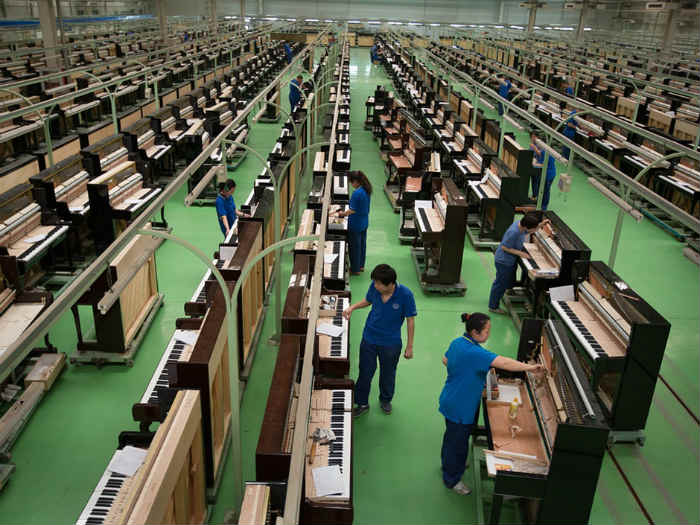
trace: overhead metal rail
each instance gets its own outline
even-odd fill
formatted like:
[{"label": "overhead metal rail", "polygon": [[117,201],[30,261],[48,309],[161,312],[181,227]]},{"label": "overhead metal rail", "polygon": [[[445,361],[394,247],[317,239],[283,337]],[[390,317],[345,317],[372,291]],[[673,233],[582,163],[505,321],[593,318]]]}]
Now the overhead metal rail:
[{"label": "overhead metal rail", "polygon": [[[514,80],[516,80],[524,86],[528,88],[534,88],[539,92],[547,94],[551,98],[561,102],[565,102],[570,106],[574,107],[578,110],[587,110],[588,113],[597,117],[618,127],[663,145],[672,150],[684,153],[690,158],[700,161],[700,152],[694,149],[683,145],[673,140],[639,127],[630,121],[623,120],[607,112],[564,95],[557,91],[548,88],[541,84],[532,81],[520,75],[509,68],[505,68],[502,64],[496,62],[489,64],[489,67],[505,72]],[[442,61],[433,53],[426,49],[426,53]],[[503,98],[497,97],[498,102],[504,103]],[[453,69],[457,69],[450,66]]]},{"label": "overhead metal rail", "polygon": [[[559,54],[552,53],[557,56],[550,56],[525,49],[520,47],[516,47],[517,52],[523,55],[536,58],[541,61],[542,59],[551,60],[558,60],[565,63],[569,66],[592,71],[609,76],[613,76],[619,78],[622,83],[629,83],[638,84],[662,90],[685,97],[692,99],[700,97],[700,93],[694,93],[665,84],[660,84],[642,79],[632,78],[628,76],[572,60]],[[685,82],[700,86],[700,82],[684,77],[680,77],[662,73],[661,75],[674,81]],[[505,51],[512,51],[513,49],[489,39],[480,39],[478,41]],[[618,67],[629,69],[630,71],[644,73],[650,73],[645,69],[627,65],[623,65],[617,64]],[[543,48],[542,51],[557,51],[557,48]],[[475,51],[473,50],[462,50],[465,51]],[[606,60],[601,57],[600,60]]]},{"label": "overhead metal rail", "polygon": [[264,100],[266,95],[303,59],[313,50],[308,44],[277,76],[274,80],[248,103],[235,117],[186,168],[182,170],[125,230],[86,268],[65,289],[7,349],[0,358],[0,383],[6,379],[31,351],[32,347],[46,334],[53,323],[57,321],[90,286],[99,275],[109,267],[110,262],[150,220],[186,182],[220,145],[225,138]]},{"label": "overhead metal rail", "polygon": [[109,60],[77,67],[25,80],[1,84],[0,87],[8,89],[15,89],[34,84],[41,83],[65,77],[78,72],[89,71],[93,69],[122,64],[129,61],[136,62],[145,57],[149,60],[162,55],[168,55],[181,49],[191,46],[193,42],[207,44],[215,43],[213,50],[226,46],[241,40],[246,40],[250,38],[256,38],[270,32],[277,30],[277,26],[271,24],[262,28],[234,37],[227,35],[220,37],[209,37],[204,39],[186,42],[137,54],[130,55]]},{"label": "overhead metal rail", "polygon": [[[576,143],[542,122],[537,118],[526,111],[508,101],[503,99],[491,88],[480,83],[467,74],[462,72],[429,51],[425,50],[430,60],[451,72],[453,76],[461,79],[474,88],[478,87],[481,94],[486,93],[508,108],[509,113],[513,113],[553,138],[558,142],[567,146],[579,156],[596,167],[602,170],[630,192],[638,194],[649,202],[665,212],[696,233],[700,233],[700,220],[677,207],[642,184],[632,179],[615,167],[597,155],[590,152]],[[691,149],[692,158],[698,158],[699,153]]]},{"label": "overhead metal rail", "polygon": [[[122,84],[127,81],[155,73],[172,64],[180,62],[182,59],[179,57],[158,65],[142,69],[132,73],[102,82],[96,85],[89,86],[81,90],[77,90],[42,101],[8,112],[0,114],[0,123],[10,120],[23,115],[36,112],[62,103],[71,101],[75,98],[98,91],[102,90],[109,87]],[[228,49],[232,52],[245,46],[244,42]],[[215,49],[225,46],[227,43],[220,43]],[[248,36],[242,39],[247,40]]]}]

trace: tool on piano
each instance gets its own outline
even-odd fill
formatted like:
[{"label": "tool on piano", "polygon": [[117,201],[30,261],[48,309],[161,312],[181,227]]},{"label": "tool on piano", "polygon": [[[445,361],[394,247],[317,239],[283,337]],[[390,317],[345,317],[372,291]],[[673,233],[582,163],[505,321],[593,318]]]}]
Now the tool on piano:
[{"label": "tool on piano", "polygon": [[[498,400],[490,400],[488,396],[482,400],[488,446],[484,451],[489,476],[495,478],[494,495],[492,499],[490,523],[498,523],[504,497],[536,498],[538,502],[534,523],[588,522],[607,443],[609,430],[597,401],[587,382],[583,369],[561,323],[557,321],[524,319],[518,349],[518,360],[543,365],[545,374],[498,372]],[[514,420],[508,417],[513,397],[517,397],[522,405]],[[569,497],[572,490],[577,491],[575,501]],[[572,472],[577,473],[573,483]]]},{"label": "tool on piano", "polygon": [[[345,388],[317,389],[312,392],[311,409],[309,414],[307,448],[312,449],[314,444],[310,442],[317,427],[328,428],[335,437],[329,444],[316,447],[313,454],[309,450],[309,460],[305,467],[305,493],[299,521],[306,523],[351,524],[353,519],[352,480],[352,390]],[[316,468],[338,466],[342,491],[328,494],[324,492],[322,486],[316,486],[314,472]]]}]

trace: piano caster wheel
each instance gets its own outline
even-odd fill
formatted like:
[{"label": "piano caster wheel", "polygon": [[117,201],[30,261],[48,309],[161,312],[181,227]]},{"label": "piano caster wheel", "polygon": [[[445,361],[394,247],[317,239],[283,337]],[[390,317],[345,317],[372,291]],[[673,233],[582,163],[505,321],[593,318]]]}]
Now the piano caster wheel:
[{"label": "piano caster wheel", "polygon": [[96,359],[95,362],[96,367],[99,369],[103,368],[102,367],[106,362],[106,360],[104,359]]},{"label": "piano caster wheel", "polygon": [[636,442],[640,447],[644,446],[646,437],[644,436],[640,436],[642,437],[637,438]]},{"label": "piano caster wheel", "polygon": [[126,366],[130,368],[133,367],[134,363],[133,359],[128,359],[125,364],[126,364]]}]

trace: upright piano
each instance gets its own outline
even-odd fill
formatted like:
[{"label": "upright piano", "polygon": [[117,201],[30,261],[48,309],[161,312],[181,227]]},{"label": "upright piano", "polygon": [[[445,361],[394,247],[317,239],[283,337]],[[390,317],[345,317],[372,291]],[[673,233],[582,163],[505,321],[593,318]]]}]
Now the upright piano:
[{"label": "upright piano", "polygon": [[460,283],[461,279],[461,270],[465,233],[467,206],[466,200],[453,181],[449,179],[433,179],[433,199],[429,201],[415,201],[414,214],[418,236],[423,245],[424,261],[425,268],[419,279],[427,283],[448,284]]},{"label": "upright piano", "polygon": [[543,316],[548,302],[545,293],[552,287],[572,284],[572,273],[575,261],[584,260],[590,260],[591,250],[566,224],[554,211],[544,211],[541,218],[549,220],[551,225],[537,230],[531,237],[531,241],[525,243],[524,250],[530,255],[530,259],[518,258],[518,263],[523,271],[523,283],[527,291],[535,315]]},{"label": "upright piano", "polygon": [[[488,445],[484,452],[489,476],[495,478],[489,523],[498,523],[504,498],[518,497],[526,501],[532,521],[539,524],[571,523],[576,524],[588,522],[607,445],[609,431],[605,419],[561,322],[552,320],[524,319],[518,349],[518,360],[543,365],[545,374],[497,372],[497,399],[492,393],[495,385],[492,379],[482,402]],[[512,418],[512,407],[515,402],[518,408]]]},{"label": "upright piano", "polygon": [[561,320],[570,334],[587,377],[612,430],[617,431],[638,431],[644,429],[646,422],[670,330],[670,324],[603,262],[583,260],[575,263],[573,269],[573,286],[550,298],[549,308],[555,317]]}]

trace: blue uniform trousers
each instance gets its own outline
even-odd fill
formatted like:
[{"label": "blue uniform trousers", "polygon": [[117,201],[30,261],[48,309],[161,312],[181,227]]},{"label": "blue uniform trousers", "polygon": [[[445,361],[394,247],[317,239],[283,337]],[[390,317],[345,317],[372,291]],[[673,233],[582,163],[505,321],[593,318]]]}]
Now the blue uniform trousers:
[{"label": "blue uniform trousers", "polygon": [[469,438],[473,425],[457,423],[445,418],[446,429],[443,438],[441,454],[443,481],[448,488],[453,488],[461,479],[466,468],[466,463],[468,455]]},{"label": "blue uniform trousers", "polygon": [[396,372],[401,352],[401,345],[392,347],[376,345],[366,342],[363,337],[360,347],[359,372],[358,378],[355,384],[355,403],[361,406],[368,405],[372,379],[376,371],[378,359],[380,368],[379,385],[379,398],[381,402],[390,402],[394,396]]},{"label": "blue uniform trousers", "polygon": [[489,300],[489,308],[494,309],[499,308],[500,301],[505,293],[506,290],[512,287],[515,280],[516,270],[516,265],[507,265],[496,262],[496,277],[491,288]]}]

